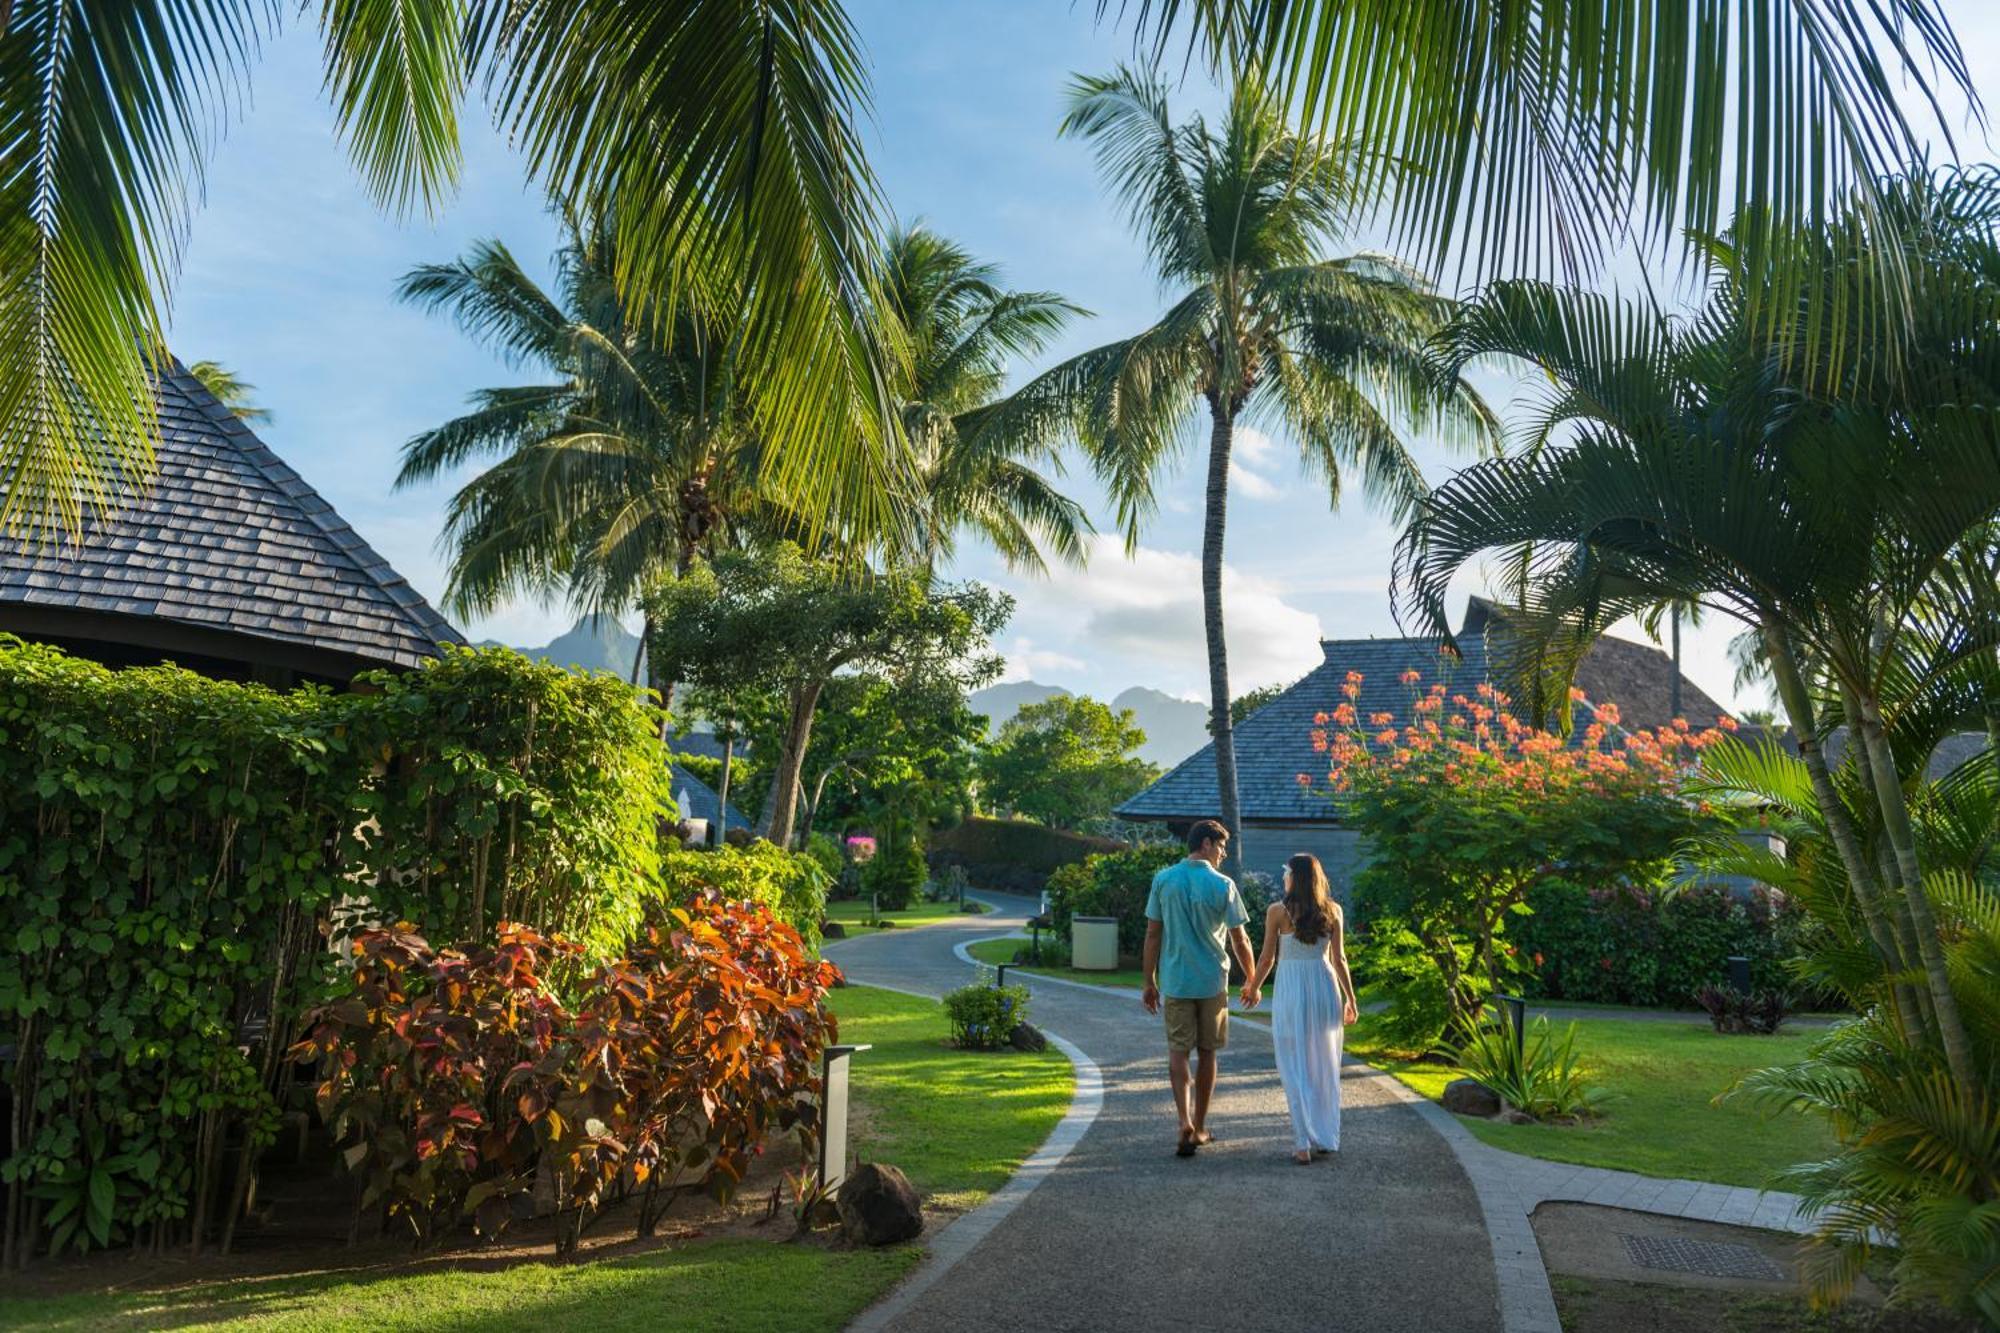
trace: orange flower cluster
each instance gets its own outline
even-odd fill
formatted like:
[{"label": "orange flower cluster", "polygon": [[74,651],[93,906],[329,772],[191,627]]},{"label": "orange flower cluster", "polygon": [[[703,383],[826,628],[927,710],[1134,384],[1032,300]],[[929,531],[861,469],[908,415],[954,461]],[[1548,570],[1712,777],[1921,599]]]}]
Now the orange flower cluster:
[{"label": "orange flower cluster", "polygon": [[[1511,712],[1508,695],[1483,682],[1471,694],[1453,693],[1444,681],[1423,686],[1418,672],[1405,671],[1401,681],[1411,689],[1410,724],[1398,729],[1389,713],[1371,713],[1368,731],[1360,728],[1351,701],[1315,718],[1314,749],[1329,756],[1328,779],[1337,792],[1400,781],[1440,782],[1463,788],[1481,787],[1529,798],[1582,794],[1610,796],[1675,791],[1701,749],[1737,727],[1732,719],[1720,719],[1716,727],[1695,729],[1684,718],[1657,729],[1625,729],[1616,704],[1591,702],[1580,689],[1570,695],[1588,721],[1577,738],[1566,738],[1522,721]],[[1350,671],[1341,689],[1350,701],[1358,697],[1363,677]]]}]

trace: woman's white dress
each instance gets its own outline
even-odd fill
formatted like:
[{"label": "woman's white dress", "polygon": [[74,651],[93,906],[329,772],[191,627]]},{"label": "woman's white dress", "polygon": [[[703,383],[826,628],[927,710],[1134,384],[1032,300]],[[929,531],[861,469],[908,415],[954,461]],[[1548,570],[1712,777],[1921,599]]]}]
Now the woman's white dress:
[{"label": "woman's white dress", "polygon": [[1280,937],[1272,1020],[1277,1065],[1290,1110],[1296,1150],[1336,1150],[1340,1144],[1340,1074],[1343,1007],[1326,937],[1308,946],[1288,932]]}]

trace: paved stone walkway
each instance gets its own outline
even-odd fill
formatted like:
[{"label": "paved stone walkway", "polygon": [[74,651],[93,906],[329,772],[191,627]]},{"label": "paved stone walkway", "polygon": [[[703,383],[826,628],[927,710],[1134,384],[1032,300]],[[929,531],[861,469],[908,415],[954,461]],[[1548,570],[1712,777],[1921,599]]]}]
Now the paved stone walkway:
[{"label": "paved stone walkway", "polygon": [[[1343,1072],[1343,1153],[1306,1170],[1289,1163],[1289,1128],[1264,1026],[1236,1018],[1210,1123],[1221,1141],[1189,1163],[1171,1157],[1173,1119],[1158,1021],[1138,1008],[1135,992],[1017,973],[1034,991],[1034,1020],[1071,1041],[1102,1068],[1104,1114],[1011,1212],[944,1247],[957,1265],[922,1290],[888,1302],[856,1327],[918,1330],[956,1321],[989,1329],[1262,1328],[1278,1327],[1499,1329],[1504,1333],[1560,1333],[1553,1297],[1528,1217],[1541,1202],[1559,1200],[1790,1231],[1806,1231],[1795,1196],[1545,1161],[1490,1147],[1450,1114],[1387,1075],[1350,1061]],[[969,969],[959,948],[969,941],[1007,932],[1035,908],[1028,899],[985,893],[1001,910],[918,930],[885,932],[833,946],[835,957],[853,980],[934,995],[964,983]]]},{"label": "paved stone walkway", "polygon": [[[1102,1070],[1103,1110],[1064,1159],[957,1264],[879,1323],[864,1315],[863,1324],[895,1330],[1093,1330],[1444,1329],[1494,1333],[1503,1329],[1495,1267],[1478,1198],[1466,1173],[1414,1110],[1356,1066],[1344,1087],[1343,1153],[1304,1169],[1289,1160],[1289,1125],[1266,1033],[1234,1029],[1209,1121],[1219,1141],[1189,1161],[1173,1157],[1174,1123],[1160,1022],[1127,997],[1023,977],[1034,992],[1034,1020],[1086,1052]],[[951,951],[954,943],[1007,931],[1033,909],[1027,900],[985,894],[1003,910],[914,930],[882,932],[832,946],[830,954],[854,980],[934,995],[966,982],[971,972]],[[864,1055],[853,1077],[867,1078]]]}]

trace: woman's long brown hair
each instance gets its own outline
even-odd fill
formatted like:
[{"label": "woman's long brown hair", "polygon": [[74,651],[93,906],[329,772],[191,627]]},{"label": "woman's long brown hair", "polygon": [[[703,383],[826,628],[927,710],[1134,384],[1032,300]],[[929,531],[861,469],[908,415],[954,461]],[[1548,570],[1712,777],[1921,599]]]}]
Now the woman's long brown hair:
[{"label": "woman's long brown hair", "polygon": [[1288,860],[1289,884],[1284,900],[1284,906],[1292,922],[1294,935],[1303,944],[1310,945],[1331,934],[1335,910],[1330,897],[1327,878],[1318,857],[1300,852]]}]

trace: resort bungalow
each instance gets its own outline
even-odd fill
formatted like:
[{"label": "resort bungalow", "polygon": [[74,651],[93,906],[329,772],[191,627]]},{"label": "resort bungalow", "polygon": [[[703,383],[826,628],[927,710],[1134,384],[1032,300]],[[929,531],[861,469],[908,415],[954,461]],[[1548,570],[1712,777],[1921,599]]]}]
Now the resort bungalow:
[{"label": "resort bungalow", "polygon": [[[1405,672],[1417,671],[1421,688],[1443,679],[1455,693],[1471,693],[1482,681],[1490,681],[1488,639],[1502,631],[1499,609],[1485,599],[1473,598],[1457,637],[1462,656],[1455,661],[1441,653],[1437,637],[1322,640],[1323,664],[1234,728],[1245,868],[1279,877],[1286,857],[1301,851],[1317,855],[1343,897],[1365,852],[1356,833],[1341,826],[1324,781],[1302,786],[1299,774],[1323,777],[1327,760],[1311,743],[1317,714],[1331,714],[1344,701],[1341,689],[1350,671],[1362,674],[1359,715],[1391,714],[1398,728],[1411,722],[1412,687],[1402,682]],[[1655,648],[1609,637],[1598,640],[1579,666],[1575,683],[1591,700],[1616,704],[1626,727],[1653,728],[1672,722],[1676,671],[1669,655]],[[1117,815],[1130,821],[1164,823],[1179,834],[1193,821],[1217,815],[1215,766],[1210,743],[1118,808]],[[1679,714],[1696,727],[1712,726],[1726,711],[1682,675],[1679,682]]]},{"label": "resort bungalow", "polygon": [[0,539],[0,630],[116,666],[173,662],[207,676],[286,687],[307,681],[343,687],[363,670],[414,667],[464,638],[304,481],[176,361],[158,379],[159,438],[155,481],[112,514],[89,519],[80,537],[65,536],[45,544]]}]

